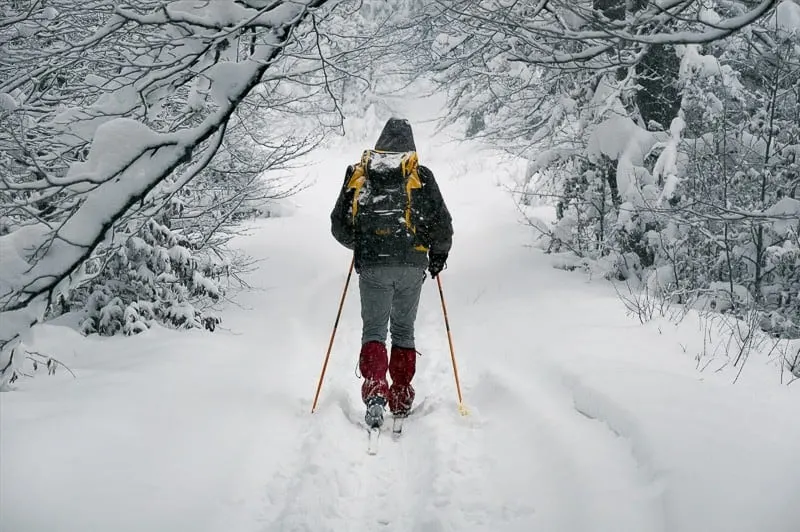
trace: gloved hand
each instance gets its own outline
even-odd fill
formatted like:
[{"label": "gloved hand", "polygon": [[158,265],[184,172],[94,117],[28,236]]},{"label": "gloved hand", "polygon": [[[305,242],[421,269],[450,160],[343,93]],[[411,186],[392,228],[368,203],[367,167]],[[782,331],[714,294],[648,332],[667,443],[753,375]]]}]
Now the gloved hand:
[{"label": "gloved hand", "polygon": [[436,277],[446,266],[446,262],[448,257],[448,253],[429,253],[429,265],[428,269],[430,273],[432,278],[436,278]]}]

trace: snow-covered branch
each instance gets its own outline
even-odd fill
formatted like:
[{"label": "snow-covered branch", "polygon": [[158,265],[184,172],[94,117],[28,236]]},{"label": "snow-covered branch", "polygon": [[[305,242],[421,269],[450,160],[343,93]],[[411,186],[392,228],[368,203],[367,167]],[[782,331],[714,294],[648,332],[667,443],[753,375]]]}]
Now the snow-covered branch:
[{"label": "snow-covered branch", "polygon": [[[436,0],[437,11],[432,15],[438,25],[457,42],[459,33],[487,37],[487,45],[501,49],[513,60],[533,64],[577,69],[584,68],[596,69],[631,64],[642,45],[657,45],[702,44],[721,40],[761,19],[777,4],[777,0],[763,0],[754,6],[743,2],[712,4],[698,0],[673,0],[652,2],[629,2],[610,0],[594,0],[590,2],[572,2],[565,0],[506,2],[499,0],[470,0],[464,1]],[[442,62],[459,53],[460,46],[453,46],[443,52]]]},{"label": "snow-covered branch", "polygon": [[[268,69],[276,68],[295,31],[311,11],[325,4],[326,0],[278,0],[259,7],[248,7],[232,0],[212,2],[154,0],[121,4],[60,0],[16,15],[17,22],[0,29],[0,50],[6,59],[0,67],[1,179],[0,190],[0,347],[10,348],[28,326],[36,322],[57,293],[69,288],[69,282],[94,251],[113,234],[115,224],[139,205],[161,203],[203,171],[213,159],[233,115],[254,89],[261,87]],[[240,46],[239,35],[248,31],[247,47]],[[269,95],[260,94],[261,107],[269,107]],[[173,176],[166,193],[154,194]]]}]

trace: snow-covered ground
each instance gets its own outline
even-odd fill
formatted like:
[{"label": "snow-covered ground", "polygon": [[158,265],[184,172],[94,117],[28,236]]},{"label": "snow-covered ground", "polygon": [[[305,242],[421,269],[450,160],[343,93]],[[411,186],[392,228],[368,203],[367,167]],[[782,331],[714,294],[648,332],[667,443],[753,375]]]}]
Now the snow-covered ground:
[{"label": "snow-covered ground", "polygon": [[[135,338],[83,338],[63,326],[41,326],[32,347],[69,363],[78,379],[64,372],[17,383],[15,391],[0,395],[0,529],[4,532],[170,531],[217,532],[329,531],[760,532],[798,532],[800,522],[800,384],[781,386],[774,368],[754,359],[735,386],[728,372],[697,372],[692,350],[704,337],[701,328],[640,324],[627,316],[613,289],[604,282],[552,268],[549,258],[531,246],[534,235],[501,185],[523,169],[517,164],[480,151],[475,145],[454,143],[422,121],[437,110],[416,102],[407,111],[415,126],[421,161],[433,168],[454,218],[455,236],[449,267],[442,275],[468,417],[459,415],[450,357],[435,282],[426,282],[418,322],[418,410],[398,442],[385,435],[377,456],[367,456],[356,368],[360,326],[356,279],[350,288],[317,413],[308,413],[349,264],[349,254],[330,237],[328,217],[348,164],[357,160],[364,145],[349,139],[334,148],[314,154],[306,172],[316,183],[294,199],[290,216],[258,221],[238,244],[262,262],[250,280],[254,287],[223,313],[223,331],[183,333],[154,328]],[[367,136],[374,143],[381,122]]]}]

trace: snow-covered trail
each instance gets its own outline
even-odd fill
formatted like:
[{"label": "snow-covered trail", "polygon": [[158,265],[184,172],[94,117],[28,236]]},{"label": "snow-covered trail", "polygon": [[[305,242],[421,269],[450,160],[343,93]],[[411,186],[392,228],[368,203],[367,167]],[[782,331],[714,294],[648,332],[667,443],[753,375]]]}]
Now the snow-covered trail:
[{"label": "snow-covered trail", "polygon": [[[351,286],[319,406],[296,450],[268,485],[264,518],[267,530],[373,530],[380,526],[390,530],[663,530],[658,497],[641,497],[647,485],[625,444],[604,426],[585,417],[573,407],[570,394],[539,361],[541,355],[532,343],[530,324],[549,314],[546,301],[536,301],[542,284],[551,286],[569,275],[544,269],[552,279],[520,279],[520,271],[539,264],[535,253],[524,246],[531,238],[529,230],[518,223],[517,214],[506,193],[489,180],[483,167],[468,175],[463,161],[429,157],[455,219],[457,235],[450,266],[443,278],[466,400],[472,414],[464,418],[457,412],[455,387],[436,284],[427,281],[418,323],[419,370],[416,382],[421,413],[408,421],[406,432],[398,443],[384,436],[378,458],[365,456],[365,434],[358,426],[364,413],[358,397],[359,381],[354,373],[360,333],[356,286]],[[349,254],[330,239],[327,217],[341,179],[343,159],[328,180],[298,199],[303,204],[294,217],[267,223],[260,230],[260,241],[269,242],[270,261],[286,262],[272,275],[286,280],[285,268],[292,270],[287,285],[295,288],[285,328],[294,331],[292,354],[300,397],[310,400],[346,274]],[[551,314],[541,329],[552,335],[573,321],[572,316]],[[289,235],[286,253],[275,252],[275,242]],[[612,504],[624,497],[625,506]],[[548,297],[562,297],[555,289]]]},{"label": "snow-covered trail", "polygon": [[454,247],[443,280],[468,416],[459,415],[449,351],[435,282],[426,281],[418,321],[417,409],[398,442],[385,432],[378,456],[367,456],[356,366],[360,334],[357,276],[353,277],[316,414],[308,412],[351,257],[330,237],[328,217],[347,165],[358,158],[360,145],[317,153],[307,175],[317,182],[299,195],[293,215],[256,222],[239,244],[262,263],[249,279],[254,289],[239,296],[237,306],[226,310],[222,329],[213,334],[152,330],[134,339],[80,339],[58,327],[44,327],[35,347],[70,360],[80,379],[41,377],[0,398],[0,529],[4,532],[109,530],[271,532],[379,531],[712,532],[795,532],[800,513],[792,498],[800,489],[795,443],[800,440],[796,390],[728,386],[699,378],[689,357],[681,355],[677,338],[631,321],[611,289],[577,274],[553,269],[545,256],[528,246],[533,236],[500,183],[512,167],[432,133],[422,119],[433,109],[410,109],[422,161],[434,170],[454,219]]},{"label": "snow-covered trail", "polygon": [[[351,286],[318,411],[310,420],[294,460],[287,461],[267,487],[266,530],[607,530],[663,531],[660,501],[648,487],[625,443],[604,426],[575,410],[569,393],[548,368],[532,341],[531,324],[545,317],[541,332],[549,342],[575,317],[552,313],[536,293],[559,299],[564,293],[542,291],[570,275],[551,271],[525,244],[531,239],[530,231],[518,223],[517,214],[506,193],[485,177],[485,167],[465,172],[465,161],[430,157],[455,220],[457,235],[450,266],[443,278],[467,405],[473,411],[465,418],[457,412],[455,387],[436,284],[427,281],[418,322],[418,396],[421,412],[408,421],[406,433],[395,443],[386,433],[378,457],[365,456],[365,433],[358,426],[364,413],[358,397],[359,381],[354,374],[360,331],[356,288]],[[306,269],[294,275],[317,278],[295,294],[290,329],[297,331],[297,374],[300,392],[311,395],[345,277],[349,256],[329,237],[327,216],[341,179],[341,163],[328,183],[319,183],[294,217],[261,228],[263,241],[273,244],[288,227],[304,227],[303,233],[293,230],[291,264],[300,256],[316,262],[316,276]],[[549,279],[533,276],[527,281],[518,274],[529,267],[539,267]]]}]

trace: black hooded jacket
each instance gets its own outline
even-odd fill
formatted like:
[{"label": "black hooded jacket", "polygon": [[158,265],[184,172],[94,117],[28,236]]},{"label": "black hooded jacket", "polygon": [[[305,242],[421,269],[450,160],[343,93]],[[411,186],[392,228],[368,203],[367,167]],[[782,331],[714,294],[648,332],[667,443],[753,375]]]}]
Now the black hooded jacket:
[{"label": "black hooded jacket", "polygon": [[[347,168],[344,182],[331,215],[331,231],[337,241],[355,252],[355,264],[357,271],[369,266],[394,266],[403,265],[424,268],[428,265],[428,254],[447,255],[451,249],[453,232],[452,220],[431,170],[421,164],[417,169],[422,188],[411,190],[411,219],[416,231],[416,242],[402,249],[389,248],[381,249],[382,243],[367,238],[354,226],[352,218],[352,208],[355,191],[348,186],[356,166],[352,165]],[[375,151],[388,152],[407,152],[416,151],[412,129],[407,120],[393,118],[388,120],[375,146]]]}]

